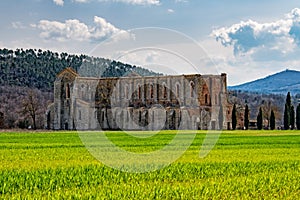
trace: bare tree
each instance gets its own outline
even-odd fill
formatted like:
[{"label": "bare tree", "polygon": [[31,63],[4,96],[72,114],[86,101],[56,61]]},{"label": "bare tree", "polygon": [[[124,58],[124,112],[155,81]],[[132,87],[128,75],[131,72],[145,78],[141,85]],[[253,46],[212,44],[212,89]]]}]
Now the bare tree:
[{"label": "bare tree", "polygon": [[39,91],[37,90],[33,90],[33,89],[28,91],[27,96],[26,95],[22,102],[22,111],[24,115],[29,115],[32,121],[33,127],[31,128],[36,129],[37,127],[36,119],[41,107],[42,98],[41,100],[41,95],[38,94]]},{"label": "bare tree", "polygon": [[36,112],[36,128],[44,128],[45,113],[48,105],[52,102],[53,98],[53,93],[39,90],[35,88],[22,87],[18,86],[0,86],[0,112],[3,113],[3,121],[2,128],[26,128],[31,125],[33,127],[32,117],[29,115],[29,111],[25,111],[23,103],[25,102],[29,102],[29,94],[32,93],[35,95],[38,103],[38,106]]}]

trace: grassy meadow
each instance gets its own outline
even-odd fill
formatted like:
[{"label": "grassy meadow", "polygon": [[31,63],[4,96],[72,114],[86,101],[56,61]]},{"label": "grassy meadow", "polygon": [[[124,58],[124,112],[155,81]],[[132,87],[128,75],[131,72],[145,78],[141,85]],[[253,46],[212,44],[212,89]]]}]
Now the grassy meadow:
[{"label": "grassy meadow", "polygon": [[[166,167],[153,172],[145,173],[129,173],[110,168],[102,164],[93,157],[84,146],[77,132],[0,132],[0,199],[300,199],[300,131],[223,131],[215,147],[205,158],[200,158],[199,154],[206,132],[202,131],[197,132],[196,136],[191,146],[177,161]],[[151,137],[151,132],[140,133],[150,136],[143,138],[136,138],[121,132],[106,132],[107,136],[118,146],[128,151],[137,152],[149,152],[163,148],[167,144],[173,139],[176,132],[172,131],[163,131]],[[196,132],[188,131],[184,134],[192,134]]]}]

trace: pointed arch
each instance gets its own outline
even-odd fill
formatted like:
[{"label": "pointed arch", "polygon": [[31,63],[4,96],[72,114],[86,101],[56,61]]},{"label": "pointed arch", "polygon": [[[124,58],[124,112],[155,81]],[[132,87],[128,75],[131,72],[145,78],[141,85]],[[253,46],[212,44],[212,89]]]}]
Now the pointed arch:
[{"label": "pointed arch", "polygon": [[69,99],[70,97],[70,87],[69,83],[67,83],[65,89],[66,95],[66,99]]},{"label": "pointed arch", "polygon": [[153,84],[150,84],[150,98],[153,99],[154,97],[154,88]]},{"label": "pointed arch", "polygon": [[202,106],[210,106],[211,104],[211,99],[208,87],[206,83],[204,83],[202,87],[201,103]]},{"label": "pointed arch", "polygon": [[195,88],[195,85],[193,81],[191,81],[190,84],[190,97],[193,98],[194,98],[194,94],[195,90],[194,92]]},{"label": "pointed arch", "polygon": [[208,94],[205,94],[205,105],[209,104],[208,103]]},{"label": "pointed arch", "polygon": [[138,99],[141,99],[141,87],[138,83],[138,87],[137,85],[138,88],[138,92],[137,90],[138,95]]},{"label": "pointed arch", "polygon": [[167,97],[167,87],[165,83],[163,83],[163,98],[166,99]]}]

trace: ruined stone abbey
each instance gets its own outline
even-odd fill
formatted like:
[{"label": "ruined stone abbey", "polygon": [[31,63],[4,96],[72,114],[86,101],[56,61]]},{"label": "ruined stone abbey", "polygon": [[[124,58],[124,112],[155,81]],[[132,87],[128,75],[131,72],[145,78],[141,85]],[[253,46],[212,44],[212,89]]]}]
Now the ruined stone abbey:
[{"label": "ruined stone abbey", "polygon": [[226,74],[216,75],[202,75],[198,74],[188,75],[162,76],[144,77],[134,73],[128,74],[127,76],[116,78],[101,78],[81,77],[71,68],[67,68],[59,73],[54,84],[54,102],[49,106],[46,114],[47,118],[46,126],[50,129],[59,130],[134,130],[189,129],[199,129],[203,130],[212,129],[226,129],[230,122],[227,99],[227,95]]}]

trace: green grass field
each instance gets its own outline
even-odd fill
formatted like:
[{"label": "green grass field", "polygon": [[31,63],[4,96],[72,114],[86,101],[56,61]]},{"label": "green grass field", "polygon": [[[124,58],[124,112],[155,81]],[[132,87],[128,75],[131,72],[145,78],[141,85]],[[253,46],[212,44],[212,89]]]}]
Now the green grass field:
[{"label": "green grass field", "polygon": [[[207,132],[198,132],[191,146],[180,158],[169,166],[150,173],[129,173],[110,168],[102,164],[91,155],[82,143],[77,132],[0,132],[0,199],[300,199],[300,131],[224,131],[213,150],[204,158],[199,158],[199,150]],[[117,145],[128,151],[137,152],[149,152],[160,149],[170,142],[176,133],[168,130],[160,133],[151,137],[138,139],[120,132],[107,132],[106,135]],[[190,131],[184,134],[193,134]],[[145,135],[150,133],[144,132]]]}]

